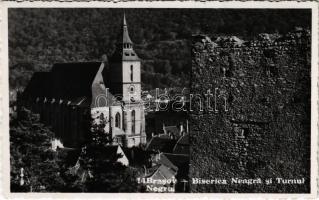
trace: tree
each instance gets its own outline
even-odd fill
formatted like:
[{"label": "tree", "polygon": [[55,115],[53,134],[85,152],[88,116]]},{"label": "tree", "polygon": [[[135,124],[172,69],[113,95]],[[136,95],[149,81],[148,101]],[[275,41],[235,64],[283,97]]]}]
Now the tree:
[{"label": "tree", "polygon": [[99,123],[93,123],[91,131],[91,137],[87,144],[83,146],[80,156],[78,160],[80,168],[82,169],[79,175],[81,181],[74,181],[78,184],[77,188],[82,188],[82,192],[136,192],[137,190],[136,176],[137,172],[134,170],[121,164],[118,160],[122,155],[117,154],[113,155],[111,154],[109,149],[112,143],[112,137],[110,133],[105,132],[105,127],[108,122],[102,113],[99,119]]},{"label": "tree", "polygon": [[37,192],[44,191],[51,192],[60,191],[64,187],[64,182],[60,175],[59,160],[56,153],[51,148],[51,141],[54,135],[49,129],[39,122],[39,115],[32,114],[29,110],[23,109],[19,114],[18,119],[13,119],[10,123],[10,155],[11,177],[11,192]]}]

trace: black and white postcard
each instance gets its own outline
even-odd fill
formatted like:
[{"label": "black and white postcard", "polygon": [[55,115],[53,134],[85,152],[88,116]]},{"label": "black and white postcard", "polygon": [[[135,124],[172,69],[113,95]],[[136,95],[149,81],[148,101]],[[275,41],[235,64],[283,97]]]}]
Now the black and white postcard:
[{"label": "black and white postcard", "polygon": [[237,2],[14,2],[1,2],[1,81],[2,163],[3,191],[7,197],[87,198],[94,197],[112,198],[113,193],[125,199],[129,193],[133,198],[146,197],[159,198],[172,197],[189,198],[198,197],[277,197],[282,198],[291,197],[314,198],[317,193],[317,184],[318,62],[318,4],[313,2]]}]

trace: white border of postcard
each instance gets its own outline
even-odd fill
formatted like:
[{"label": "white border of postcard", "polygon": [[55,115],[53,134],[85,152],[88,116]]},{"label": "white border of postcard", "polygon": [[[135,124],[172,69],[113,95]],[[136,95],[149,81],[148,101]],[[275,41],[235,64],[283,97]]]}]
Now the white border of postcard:
[{"label": "white border of postcard", "polygon": [[[1,168],[2,195],[8,198],[30,199],[39,198],[57,198],[61,199],[72,198],[81,199],[96,198],[103,199],[107,198],[114,199],[144,199],[148,198],[157,199],[165,199],[169,198],[180,199],[217,198],[298,198],[315,198],[317,194],[317,158],[318,104],[317,106],[318,98],[318,7],[319,4],[315,2],[299,2],[295,1],[291,2],[286,1],[274,2],[261,1],[257,2],[250,1],[244,2],[237,1],[217,2],[172,1],[140,2],[142,1],[122,2],[116,0],[109,2],[96,1],[86,2],[71,2],[71,0],[52,2],[41,1],[33,2],[0,2],[0,17],[1,21],[0,54],[0,86],[1,92],[0,101],[1,105],[0,110],[1,145],[0,146],[2,151]],[[8,17],[7,12],[8,8],[32,8],[30,7],[39,8],[201,8],[205,9],[214,8],[233,8],[237,9],[246,8],[264,8],[276,9],[291,8],[289,9],[303,8],[312,9],[312,44],[311,89],[311,183],[311,194],[261,193],[181,193],[176,193],[172,194],[166,193],[118,193],[114,194],[110,193],[33,193],[10,193],[10,160],[9,151],[9,100],[8,65]]]}]

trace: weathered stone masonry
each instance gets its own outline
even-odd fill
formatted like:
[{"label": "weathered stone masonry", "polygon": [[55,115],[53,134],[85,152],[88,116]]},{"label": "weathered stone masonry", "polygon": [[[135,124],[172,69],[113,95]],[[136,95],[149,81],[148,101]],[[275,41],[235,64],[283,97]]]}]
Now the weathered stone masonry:
[{"label": "weathered stone masonry", "polygon": [[[191,190],[195,192],[309,192],[310,154],[310,86],[311,61],[310,50],[311,44],[309,31],[300,30],[272,40],[266,38],[250,42],[240,47],[236,47],[229,45],[217,45],[208,38],[199,36],[194,37],[192,52],[192,74],[191,93],[200,95],[203,99],[207,100],[207,89],[214,95],[215,88],[217,92],[217,112],[208,111],[206,106],[202,113],[199,109],[199,102],[193,101],[191,116],[191,158],[190,177],[208,178],[263,178],[306,178],[306,184],[300,185],[280,185],[274,184],[266,186],[265,184],[253,185],[192,185]],[[211,103],[213,109],[215,104],[214,97]],[[226,112],[224,99],[226,99]]]}]

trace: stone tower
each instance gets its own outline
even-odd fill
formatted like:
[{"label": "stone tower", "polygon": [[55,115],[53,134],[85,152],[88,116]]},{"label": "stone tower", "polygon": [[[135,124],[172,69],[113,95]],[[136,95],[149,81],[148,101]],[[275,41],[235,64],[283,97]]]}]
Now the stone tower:
[{"label": "stone tower", "polygon": [[122,32],[115,52],[110,60],[110,75],[109,80],[110,90],[113,95],[121,98],[123,104],[122,121],[122,129],[125,133],[126,137],[126,147],[135,146],[146,143],[145,125],[144,108],[143,103],[141,100],[141,61],[135,52],[133,48],[133,43],[129,36],[127,23],[126,22],[125,14],[124,13],[123,21]]}]

